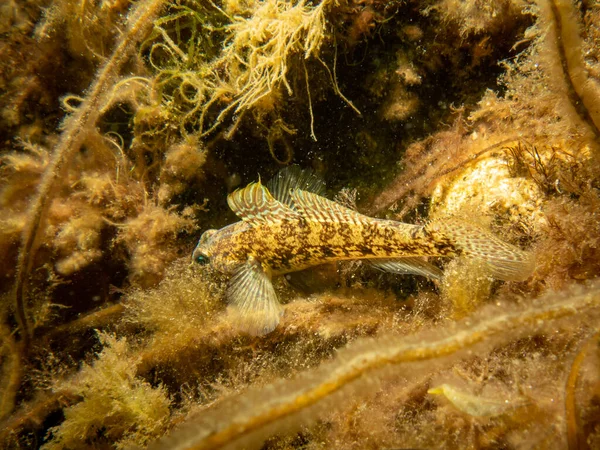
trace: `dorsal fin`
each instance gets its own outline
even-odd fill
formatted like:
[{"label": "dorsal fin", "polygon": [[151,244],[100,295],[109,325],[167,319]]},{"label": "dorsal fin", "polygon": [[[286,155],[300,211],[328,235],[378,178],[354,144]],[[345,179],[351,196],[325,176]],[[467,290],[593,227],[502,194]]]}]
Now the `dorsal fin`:
[{"label": "dorsal fin", "polygon": [[294,205],[290,193],[293,189],[300,189],[304,191],[311,192],[323,196],[325,193],[325,182],[310,169],[303,169],[296,165],[292,165],[282,169],[265,185],[269,190],[275,199],[293,209]]},{"label": "dorsal fin", "polygon": [[271,221],[280,220],[291,215],[296,215],[297,213],[275,199],[271,194],[267,188],[258,181],[249,185],[230,194],[227,199],[229,206],[234,213],[244,221]]},{"label": "dorsal fin", "polygon": [[357,212],[325,198],[310,192],[304,191],[299,189],[291,190],[291,195],[295,208],[301,215],[307,219],[323,222],[360,223],[365,223],[368,218]]}]

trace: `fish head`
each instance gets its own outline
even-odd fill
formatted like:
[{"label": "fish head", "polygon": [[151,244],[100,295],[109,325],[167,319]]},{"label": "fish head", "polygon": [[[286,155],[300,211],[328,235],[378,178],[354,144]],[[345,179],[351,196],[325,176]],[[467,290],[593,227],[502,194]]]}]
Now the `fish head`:
[{"label": "fish head", "polygon": [[193,252],[192,256],[192,260],[197,263],[201,265],[205,265],[209,264],[214,253],[215,242],[212,238],[218,230],[214,229],[209,229],[202,234],[200,239],[196,247]]},{"label": "fish head", "polygon": [[236,246],[237,241],[235,237],[236,232],[243,223],[237,222],[221,229],[211,229],[207,230],[202,234],[198,243],[192,254],[192,259],[194,263],[204,266],[208,266],[212,269],[225,273],[232,273],[242,263],[247,259],[240,256],[239,252],[233,251]]}]

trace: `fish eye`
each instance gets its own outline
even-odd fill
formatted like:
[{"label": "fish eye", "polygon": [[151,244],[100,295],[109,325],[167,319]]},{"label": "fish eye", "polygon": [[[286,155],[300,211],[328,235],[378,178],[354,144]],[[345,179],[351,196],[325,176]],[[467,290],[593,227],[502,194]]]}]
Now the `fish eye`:
[{"label": "fish eye", "polygon": [[195,260],[196,262],[201,265],[205,265],[209,263],[209,259],[206,255],[200,254],[195,258]]}]

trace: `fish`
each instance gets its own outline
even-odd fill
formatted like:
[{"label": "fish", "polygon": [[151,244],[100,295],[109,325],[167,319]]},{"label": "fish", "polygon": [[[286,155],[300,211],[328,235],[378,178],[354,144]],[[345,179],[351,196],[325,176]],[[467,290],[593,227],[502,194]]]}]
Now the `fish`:
[{"label": "fish", "polygon": [[326,198],[324,182],[311,171],[292,166],[283,169],[265,185],[259,180],[229,194],[227,200],[229,207],[241,220],[219,229],[209,229],[202,234],[192,256],[192,260],[229,276],[225,297],[237,314],[240,331],[257,336],[268,334],[279,325],[283,310],[272,283],[273,277],[303,270],[323,264],[347,260],[361,260],[379,270],[391,273],[419,275],[438,280],[443,276],[442,270],[424,259],[429,256],[444,257],[466,256],[477,259],[492,278],[508,281],[521,281],[527,279],[534,270],[535,262],[532,254],[503,241],[492,234],[470,223],[452,218],[432,220],[421,225],[370,217]]}]

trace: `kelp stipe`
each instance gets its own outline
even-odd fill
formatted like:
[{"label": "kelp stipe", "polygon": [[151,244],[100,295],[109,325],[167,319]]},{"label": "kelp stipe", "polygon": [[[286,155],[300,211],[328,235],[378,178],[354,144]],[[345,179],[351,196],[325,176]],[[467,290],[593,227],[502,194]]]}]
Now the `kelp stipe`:
[{"label": "kelp stipe", "polygon": [[598,106],[600,99],[600,85],[596,79],[590,75],[584,59],[585,51],[584,41],[581,37],[581,31],[579,13],[571,0],[543,0],[538,2],[546,33],[544,50],[542,54],[545,59],[544,63],[556,90],[562,94],[567,101],[561,102],[561,107],[570,118],[576,123],[582,123],[591,133],[594,139],[600,139],[600,110]]},{"label": "kelp stipe", "polygon": [[137,5],[128,18],[128,26],[122,40],[98,74],[87,96],[71,117],[67,118],[60,140],[53,152],[51,159],[40,182],[37,193],[30,208],[28,223],[23,233],[22,244],[19,254],[17,275],[15,285],[15,311],[26,344],[31,338],[31,330],[27,322],[25,310],[25,285],[35,249],[35,242],[40,227],[43,223],[43,217],[65,168],[75,152],[79,150],[89,133],[93,133],[96,121],[110,94],[110,84],[115,82],[119,70],[131,55],[137,43],[145,36],[152,24],[152,20],[164,5],[165,0],[147,0]]},{"label": "kelp stipe", "polygon": [[73,156],[80,148],[90,133],[94,133],[97,120],[101,111],[110,95],[111,83],[115,82],[118,72],[131,55],[137,43],[145,36],[152,24],[152,20],[164,5],[164,0],[146,0],[139,4],[130,14],[126,31],[121,41],[96,77],[86,97],[76,111],[66,119],[63,132],[41,179],[35,196],[32,200],[28,213],[28,219],[22,234],[22,241],[18,257],[14,293],[14,307],[20,335],[22,351],[26,354],[32,338],[32,330],[27,317],[27,294],[26,287],[36,248],[36,243],[48,208],[65,170]]},{"label": "kelp stipe", "polygon": [[[479,313],[480,320],[469,319],[442,330],[425,332],[409,337],[385,337],[357,342],[349,348],[339,352],[334,361],[327,363],[315,370],[300,375],[290,381],[284,380],[261,389],[252,389],[245,393],[226,399],[214,406],[201,411],[159,443],[150,447],[154,450],[165,449],[191,450],[229,448],[242,445],[246,448],[259,448],[266,436],[277,432],[280,427],[285,431],[290,425],[290,421],[306,422],[314,421],[318,416],[310,407],[327,400],[335,394],[360,379],[366,382],[371,377],[377,378],[377,371],[399,365],[398,370],[405,364],[427,361],[444,363],[450,358],[467,357],[481,350],[499,346],[518,336],[522,337],[550,330],[563,320],[575,319],[575,326],[590,325],[597,319],[600,312],[600,286],[596,284],[588,288],[574,289],[565,301],[564,294],[551,294],[535,301],[524,309],[506,314],[504,306],[488,307]],[[342,399],[338,397],[333,400],[334,404]]]}]

